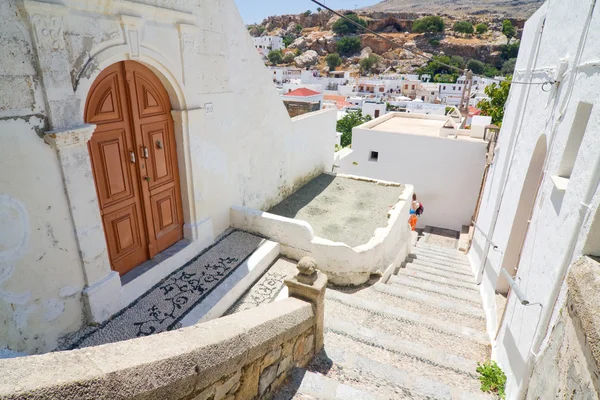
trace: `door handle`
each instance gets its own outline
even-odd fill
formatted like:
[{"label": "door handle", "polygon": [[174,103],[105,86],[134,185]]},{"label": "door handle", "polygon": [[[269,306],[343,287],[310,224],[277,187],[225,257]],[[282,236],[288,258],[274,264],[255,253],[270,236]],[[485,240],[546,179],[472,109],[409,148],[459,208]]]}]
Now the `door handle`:
[{"label": "door handle", "polygon": [[144,178],[148,183],[152,180],[151,179],[149,176],[145,176]]},{"label": "door handle", "polygon": [[130,151],[130,157],[131,163],[136,163],[136,159],[135,154],[133,151]]},{"label": "door handle", "polygon": [[146,146],[142,146],[143,156],[143,157],[147,159],[148,158],[149,158],[148,148]]},{"label": "door handle", "polygon": [[157,140],[156,143],[158,149],[162,149],[163,147],[162,142],[159,140]]}]

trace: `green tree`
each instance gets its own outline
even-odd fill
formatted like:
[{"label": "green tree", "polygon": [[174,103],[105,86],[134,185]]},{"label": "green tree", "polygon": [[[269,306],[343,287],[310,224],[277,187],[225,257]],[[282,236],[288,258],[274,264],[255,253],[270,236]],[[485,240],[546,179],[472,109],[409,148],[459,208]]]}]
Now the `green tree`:
[{"label": "green tree", "polygon": [[267,57],[269,61],[270,62],[274,65],[280,64],[283,60],[283,55],[281,51],[282,50],[276,50],[269,52],[269,53]]},{"label": "green tree", "polygon": [[342,64],[342,60],[338,53],[331,53],[329,54],[328,54],[325,60],[328,66],[330,71],[333,71]]},{"label": "green tree", "polygon": [[438,16],[428,16],[415,20],[412,27],[413,32],[423,33],[428,32],[443,32],[445,27],[444,22],[442,18]]},{"label": "green tree", "polygon": [[321,7],[317,7],[317,9],[316,9],[319,14],[322,10]]},{"label": "green tree", "polygon": [[495,67],[494,66],[489,64],[485,64],[485,67],[483,73],[484,76],[491,77],[499,76],[501,74],[499,70]]},{"label": "green tree", "polygon": [[515,68],[517,59],[515,58],[511,58],[503,63],[501,71],[501,74],[505,76],[513,75]]},{"label": "green tree", "polygon": [[440,40],[436,39],[431,39],[429,42],[430,45],[436,47],[440,45]]},{"label": "green tree", "polygon": [[458,77],[458,75],[454,74],[437,74],[433,77],[434,82],[441,83],[455,83]]},{"label": "green tree", "polygon": [[350,145],[352,141],[352,128],[353,128],[371,120],[372,119],[370,115],[363,115],[360,109],[356,111],[350,111],[342,118],[338,120],[336,128],[337,132],[342,133],[341,140],[341,146],[346,147]]},{"label": "green tree", "polygon": [[510,89],[512,77],[508,77],[506,81],[501,82],[498,84],[494,83],[485,87],[485,93],[490,99],[481,100],[476,106],[481,110],[483,115],[492,117],[492,123],[501,126],[504,115],[504,107],[507,100]]},{"label": "green tree", "polygon": [[[340,18],[333,24],[332,29],[336,34],[340,35],[344,35],[356,33],[360,29],[359,27],[343,18]],[[365,27],[368,25],[365,20],[361,18],[356,14],[352,13],[345,16],[346,18],[355,22]]]},{"label": "green tree", "polygon": [[482,34],[487,32],[489,28],[488,29],[488,25],[484,23],[480,23],[475,26],[475,30],[477,34]]},{"label": "green tree", "polygon": [[304,14],[305,17],[307,17],[311,15],[312,13],[312,11],[311,10],[307,10]]},{"label": "green tree", "polygon": [[290,52],[286,53],[282,60],[284,64],[289,64],[293,62],[295,58],[296,57],[294,53]]},{"label": "green tree", "polygon": [[297,25],[296,23],[295,30],[299,33],[303,30],[303,26],[302,25],[298,23]]},{"label": "green tree", "polygon": [[518,55],[519,50],[520,46],[520,41],[516,41],[515,43],[503,45],[501,48],[501,58],[506,61],[512,58],[516,58]]},{"label": "green tree", "polygon": [[379,60],[378,60],[377,56],[376,56],[372,54],[367,57],[361,60],[360,63],[361,72],[364,74],[371,72],[377,65]]},{"label": "green tree", "polygon": [[338,53],[342,55],[351,55],[361,50],[361,43],[360,38],[356,37],[343,37],[338,41],[337,46]]},{"label": "green tree", "polygon": [[516,28],[515,28],[510,20],[504,20],[502,26],[502,32],[508,39],[510,42],[510,39],[516,35]]},{"label": "green tree", "polygon": [[290,35],[286,35],[283,37],[283,41],[284,45],[286,48],[293,43],[295,39],[291,36]]},{"label": "green tree", "polygon": [[468,69],[472,71],[473,73],[478,75],[483,73],[485,68],[485,66],[483,62],[476,60],[472,59],[467,62],[466,67]]},{"label": "green tree", "polygon": [[458,21],[454,24],[453,29],[456,33],[457,32],[469,34],[473,34],[474,33],[474,29],[472,23],[468,21]]}]

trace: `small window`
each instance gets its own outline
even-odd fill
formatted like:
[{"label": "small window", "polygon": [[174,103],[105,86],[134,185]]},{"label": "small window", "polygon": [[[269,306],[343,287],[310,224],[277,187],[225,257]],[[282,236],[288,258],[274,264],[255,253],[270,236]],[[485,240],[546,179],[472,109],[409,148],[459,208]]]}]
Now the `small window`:
[{"label": "small window", "polygon": [[369,161],[372,161],[377,162],[378,160],[378,152],[376,151],[371,151],[371,155],[370,156]]}]

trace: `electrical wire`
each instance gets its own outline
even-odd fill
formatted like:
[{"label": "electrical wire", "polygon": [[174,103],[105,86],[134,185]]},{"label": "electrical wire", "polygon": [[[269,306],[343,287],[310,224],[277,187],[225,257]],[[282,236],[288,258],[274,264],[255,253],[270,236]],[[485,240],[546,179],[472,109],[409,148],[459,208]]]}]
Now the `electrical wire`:
[{"label": "electrical wire", "polygon": [[[462,74],[466,74],[467,70],[458,67],[453,65],[444,63],[440,61],[436,60],[424,53],[413,49],[410,49],[378,33],[371,30],[357,22],[353,21],[342,14],[323,4],[317,0],[309,0],[341,18],[349,22],[363,30],[368,32],[387,42],[391,43],[392,45],[426,59],[429,61],[437,63],[448,68],[456,70]],[[544,90],[545,85],[552,85],[556,84],[556,81],[535,82],[519,82],[486,77],[485,78],[480,76],[475,75],[473,76],[482,79],[492,80],[498,82],[506,82],[510,84],[535,85],[543,85],[542,90]]]}]

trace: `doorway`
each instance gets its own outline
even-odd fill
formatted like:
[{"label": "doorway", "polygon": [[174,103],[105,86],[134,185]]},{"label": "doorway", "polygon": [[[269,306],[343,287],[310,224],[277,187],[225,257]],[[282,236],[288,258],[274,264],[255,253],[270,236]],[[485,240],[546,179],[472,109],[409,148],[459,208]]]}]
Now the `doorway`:
[{"label": "doorway", "polygon": [[169,97],[158,77],[144,65],[130,60],[110,65],[97,77],[90,90],[87,100],[84,117],[86,122],[97,126],[88,145],[111,267],[122,275],[164,250],[183,238],[183,221],[175,139]]}]

